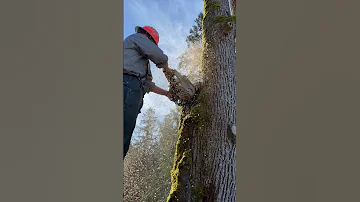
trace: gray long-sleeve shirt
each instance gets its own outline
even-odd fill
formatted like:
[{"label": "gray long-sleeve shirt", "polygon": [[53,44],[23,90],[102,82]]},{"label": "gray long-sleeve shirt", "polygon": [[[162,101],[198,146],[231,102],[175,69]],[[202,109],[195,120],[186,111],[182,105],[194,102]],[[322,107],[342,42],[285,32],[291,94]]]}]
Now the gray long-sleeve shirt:
[{"label": "gray long-sleeve shirt", "polygon": [[152,76],[150,68],[149,60],[156,64],[156,66],[160,68],[160,67],[168,62],[168,58],[158,46],[152,42],[145,36],[139,33],[135,33],[127,37],[124,41],[124,70],[146,78],[146,81],[144,85],[144,89],[147,94],[153,89],[155,84],[152,81]]}]

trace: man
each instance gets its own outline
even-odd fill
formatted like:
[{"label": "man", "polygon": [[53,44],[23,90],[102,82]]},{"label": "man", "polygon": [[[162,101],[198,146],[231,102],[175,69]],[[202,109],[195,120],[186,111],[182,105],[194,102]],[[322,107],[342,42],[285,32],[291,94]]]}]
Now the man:
[{"label": "man", "polygon": [[124,82],[124,153],[123,157],[124,159],[129,149],[132,136],[136,123],[137,116],[139,114],[143,104],[143,98],[145,94],[152,92],[157,94],[166,96],[170,99],[172,96],[169,92],[156,86],[154,82],[152,82],[152,77],[149,60],[155,63],[158,68],[161,68],[165,74],[168,69],[168,58],[158,46],[159,40],[158,32],[152,27],[148,26],[141,27],[137,26],[135,30],[136,33],[129,36],[124,40],[124,76],[123,74]]}]

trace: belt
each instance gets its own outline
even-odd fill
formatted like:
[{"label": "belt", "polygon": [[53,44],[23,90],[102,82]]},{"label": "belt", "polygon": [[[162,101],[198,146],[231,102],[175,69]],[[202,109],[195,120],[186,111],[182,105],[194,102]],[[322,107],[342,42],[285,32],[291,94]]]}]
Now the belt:
[{"label": "belt", "polygon": [[141,76],[137,73],[130,71],[129,71],[125,69],[123,69],[123,74],[129,75],[130,76],[134,76],[138,78],[139,79],[141,79]]},{"label": "belt", "polygon": [[133,74],[123,72],[125,73],[122,74],[129,76],[138,78],[138,76]]},{"label": "belt", "polygon": [[144,88],[144,84],[141,80],[141,79],[140,75],[134,72],[123,69],[123,74],[126,75],[134,77],[138,80],[142,88]]}]

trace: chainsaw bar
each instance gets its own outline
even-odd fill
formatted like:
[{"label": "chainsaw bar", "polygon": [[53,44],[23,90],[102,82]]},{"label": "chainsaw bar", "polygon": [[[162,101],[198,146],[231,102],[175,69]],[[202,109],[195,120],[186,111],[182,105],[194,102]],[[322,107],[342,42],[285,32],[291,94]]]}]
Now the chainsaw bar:
[{"label": "chainsaw bar", "polygon": [[176,96],[170,99],[176,104],[180,106],[188,105],[192,103],[195,96],[196,91],[196,87],[192,84],[186,76],[181,75],[178,71],[173,69],[169,69],[165,74],[165,76],[167,79],[169,83],[169,92]]}]

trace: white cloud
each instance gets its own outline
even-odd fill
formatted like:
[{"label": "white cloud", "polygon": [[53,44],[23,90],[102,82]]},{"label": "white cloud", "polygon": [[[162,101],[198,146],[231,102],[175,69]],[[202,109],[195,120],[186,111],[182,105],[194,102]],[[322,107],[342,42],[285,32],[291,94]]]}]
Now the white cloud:
[{"label": "white cloud", "polygon": [[[169,58],[169,64],[170,68],[177,68],[178,61],[176,58],[186,49],[186,37],[188,36],[190,28],[194,25],[194,21],[200,11],[202,13],[203,5],[203,0],[173,0],[161,1],[133,0],[128,2],[129,8],[128,12],[133,13],[136,19],[131,19],[132,22],[139,23],[139,26],[149,25],[155,27],[159,33],[160,37],[159,46]],[[161,119],[165,115],[176,105],[167,99],[167,97],[152,93],[145,95],[143,108],[141,112],[145,112],[149,107],[154,107],[157,117]],[[161,88],[168,89],[168,84],[166,79],[161,70],[158,69],[152,64],[153,81]],[[142,114],[140,114],[138,119],[142,119]]]}]

